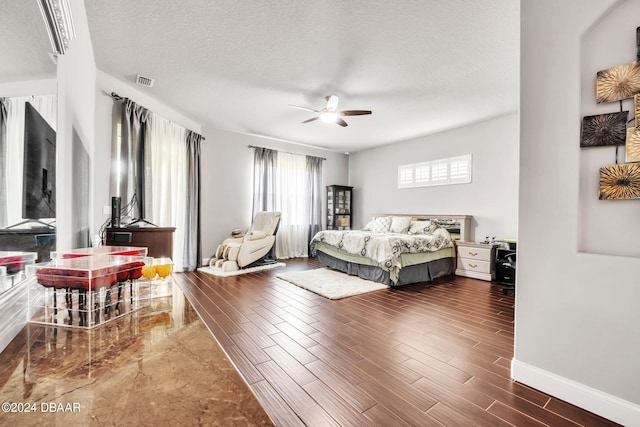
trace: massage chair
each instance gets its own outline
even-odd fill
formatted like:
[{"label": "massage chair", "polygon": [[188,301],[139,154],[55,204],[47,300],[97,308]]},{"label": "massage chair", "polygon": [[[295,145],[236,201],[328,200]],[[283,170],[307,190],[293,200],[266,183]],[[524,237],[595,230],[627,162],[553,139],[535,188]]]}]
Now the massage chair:
[{"label": "massage chair", "polygon": [[245,234],[240,230],[233,230],[229,238],[225,239],[218,247],[216,251],[215,257],[211,259],[210,266],[220,269],[225,272],[228,272],[275,262],[275,239],[281,216],[281,212],[268,212],[264,211],[256,214],[251,226]]}]

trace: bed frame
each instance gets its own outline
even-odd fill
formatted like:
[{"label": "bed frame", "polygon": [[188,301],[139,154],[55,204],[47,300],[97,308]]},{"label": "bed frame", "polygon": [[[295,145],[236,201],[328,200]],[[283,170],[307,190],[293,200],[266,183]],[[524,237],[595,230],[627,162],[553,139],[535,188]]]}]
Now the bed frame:
[{"label": "bed frame", "polygon": [[443,226],[448,229],[453,236],[455,240],[464,241],[470,241],[471,221],[474,216],[468,215],[444,215],[422,214],[391,214],[386,213],[382,214],[374,214],[373,217],[386,216],[408,216],[415,220],[430,220],[439,222]]}]

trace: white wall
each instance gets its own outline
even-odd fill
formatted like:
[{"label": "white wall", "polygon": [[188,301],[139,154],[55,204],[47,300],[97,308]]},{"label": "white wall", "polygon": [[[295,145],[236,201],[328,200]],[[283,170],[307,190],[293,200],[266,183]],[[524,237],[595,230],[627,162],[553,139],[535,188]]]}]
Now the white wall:
[{"label": "white wall", "polygon": [[[583,252],[640,257],[640,245],[636,244],[640,231],[640,200],[598,200],[599,175],[598,171],[600,167],[614,165],[616,157],[616,147],[581,148],[580,157],[580,212],[578,249]],[[636,29],[640,23],[637,18],[640,14],[640,1],[626,1],[602,18],[583,36],[581,46],[581,116],[620,112],[620,102],[596,104],[595,91],[595,77],[597,72],[614,66],[628,64],[636,59]],[[633,99],[623,100],[623,109],[629,111],[628,118],[634,118],[634,106]],[[625,163],[625,146],[620,146],[618,153],[618,163]]]},{"label": "white wall", "polygon": [[[474,216],[471,233],[471,239],[482,240],[486,235],[502,238],[517,238],[518,146],[518,114],[511,114],[505,116],[444,132],[359,152],[351,155],[349,163],[349,183],[354,187],[355,228],[362,228],[373,214],[386,213],[433,214],[465,214]],[[401,189],[397,189],[397,170],[399,165],[459,156],[472,153],[472,183],[452,185]]]},{"label": "white wall", "polygon": [[[640,364],[637,359],[640,352],[640,263],[634,258],[578,253],[577,225],[582,214],[579,199],[580,181],[581,61],[581,37],[615,1],[611,0],[523,0],[521,4],[521,95],[519,232],[515,330],[515,355],[512,365],[512,374],[515,379],[625,425],[640,425]],[[610,30],[624,38],[631,29],[615,28]],[[629,52],[630,61],[636,55]]]},{"label": "white wall", "polygon": [[55,77],[51,79],[35,80],[30,81],[8,82],[0,83],[0,97],[18,97],[36,95],[49,95],[57,93],[57,81]]},{"label": "white wall", "polygon": [[348,179],[348,158],[344,154],[311,148],[301,145],[251,135],[241,134],[205,127],[203,135],[207,138],[201,145],[202,175],[202,243],[203,257],[205,261],[214,255],[217,246],[228,236],[230,231],[237,228],[245,229],[249,227],[252,219],[253,161],[254,151],[247,146],[252,145],[304,155],[309,155],[326,158],[323,164],[323,185],[346,184]]},{"label": "white wall", "polygon": [[[56,138],[57,158],[56,202],[57,230],[57,250],[73,249],[78,229],[88,223],[88,218],[80,218],[74,206],[74,185],[86,185],[86,183],[74,182],[78,177],[74,175],[73,148],[74,141],[83,144],[90,157],[93,151],[94,137],[94,127],[95,81],[96,69],[83,0],[70,0],[76,33],[76,38],[70,42],[69,50],[58,58],[58,125]],[[87,212],[91,211],[90,205]]]}]

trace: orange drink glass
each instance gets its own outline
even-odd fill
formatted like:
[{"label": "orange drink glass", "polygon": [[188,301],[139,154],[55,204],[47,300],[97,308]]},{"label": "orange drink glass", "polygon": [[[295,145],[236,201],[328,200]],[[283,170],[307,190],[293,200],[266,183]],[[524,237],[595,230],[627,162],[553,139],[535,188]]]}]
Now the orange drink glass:
[{"label": "orange drink glass", "polygon": [[157,258],[154,260],[154,264],[157,273],[159,277],[163,279],[169,276],[172,272],[172,260],[169,258],[163,257],[165,258]]},{"label": "orange drink glass", "polygon": [[142,274],[145,278],[150,279],[156,278],[155,277],[157,273],[156,266],[154,265],[146,265],[142,267]]}]

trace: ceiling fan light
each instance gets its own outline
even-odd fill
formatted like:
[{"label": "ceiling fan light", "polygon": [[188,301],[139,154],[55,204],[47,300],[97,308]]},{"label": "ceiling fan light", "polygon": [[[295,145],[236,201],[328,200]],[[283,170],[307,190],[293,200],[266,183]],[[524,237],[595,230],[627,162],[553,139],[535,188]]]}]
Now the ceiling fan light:
[{"label": "ceiling fan light", "polygon": [[323,122],[330,123],[336,122],[337,118],[338,118],[338,114],[334,112],[323,112],[320,114],[320,118]]}]

